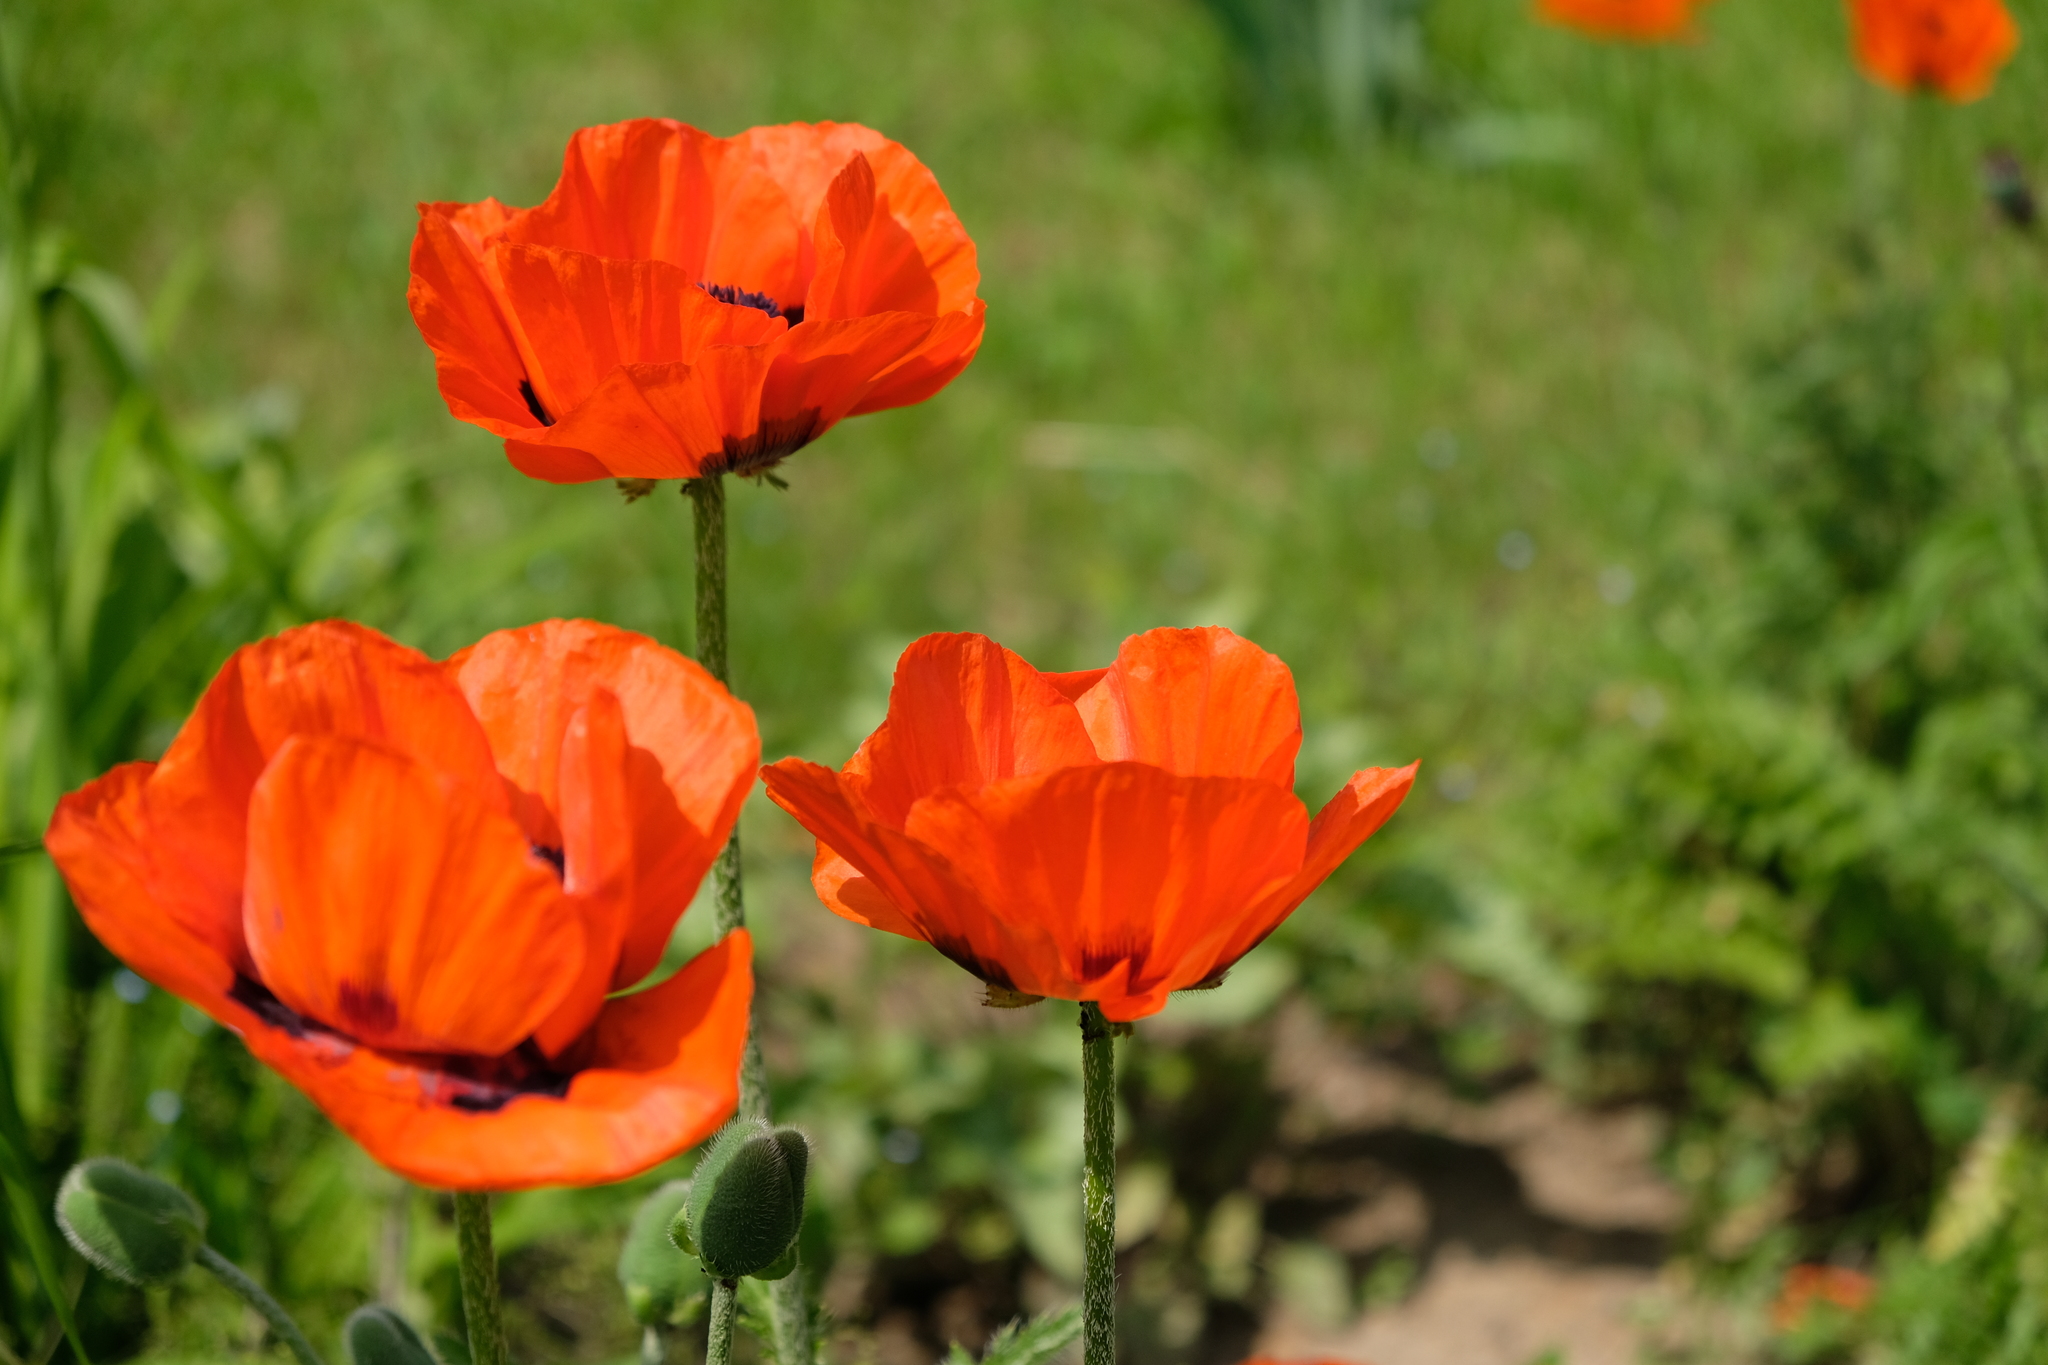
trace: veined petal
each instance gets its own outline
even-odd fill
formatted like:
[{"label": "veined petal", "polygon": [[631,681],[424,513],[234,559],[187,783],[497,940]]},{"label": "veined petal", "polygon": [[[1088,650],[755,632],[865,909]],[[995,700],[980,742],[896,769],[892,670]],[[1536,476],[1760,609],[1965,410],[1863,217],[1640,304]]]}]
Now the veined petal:
[{"label": "veined petal", "polygon": [[490,1057],[512,1052],[562,1002],[582,969],[585,933],[579,918],[569,912],[552,868],[536,854],[508,812],[474,799],[473,788],[448,782],[422,762],[370,743],[331,736],[294,737],[282,747],[257,784],[250,804],[248,873],[244,894],[244,930],[262,983],[293,1010],[373,1047]]},{"label": "veined petal", "polygon": [[[439,773],[477,787],[479,801],[502,804],[487,742],[459,693],[428,658],[358,624],[330,620],[296,628],[240,649],[224,664],[152,774],[142,796],[151,837],[151,857],[162,878],[207,903],[221,933],[239,937],[249,801],[257,780],[279,747],[294,734],[334,734],[371,740],[415,756]],[[229,959],[245,964],[247,952],[234,952]]]},{"label": "veined petal", "polygon": [[922,846],[943,849],[957,877],[977,894],[983,914],[1013,925],[1026,921],[1049,928],[1059,947],[1058,963],[1029,963],[1009,983],[1033,994],[1099,1001],[1108,1017],[1122,1021],[1157,1008],[1166,991],[1198,983],[1207,963],[1189,958],[1301,868],[1308,818],[1291,792],[1265,781],[1216,777],[1183,777],[1127,761],[990,784],[975,793],[952,788],[922,799],[912,810],[905,831]]},{"label": "veined petal", "polygon": [[[927,942],[983,980],[1010,986],[1021,964],[1038,964],[1037,971],[1059,961],[1054,927],[1022,915],[1008,920],[990,914],[979,893],[957,875],[948,856],[937,848],[864,817],[845,797],[841,774],[793,758],[782,760],[762,771],[769,795],[858,873],[864,887],[841,877],[826,904],[850,919]],[[830,877],[837,870],[821,858],[813,870],[823,867]]]},{"label": "veined petal", "polygon": [[507,313],[534,365],[532,380],[537,399],[554,421],[561,421],[595,394],[605,379],[623,366],[688,364],[706,345],[758,346],[787,329],[787,323],[759,309],[723,303],[696,286],[688,272],[663,261],[612,259],[576,251],[507,243],[496,248],[494,258],[505,292]]},{"label": "veined petal", "polygon": [[806,320],[845,319],[888,310],[934,315],[941,311],[938,285],[913,236],[890,212],[887,202],[879,197],[872,167],[864,154],[856,153],[833,180],[812,231],[817,265],[805,305]]},{"label": "veined petal", "polygon": [[[619,699],[607,688],[597,687],[570,717],[562,736],[558,774],[559,852],[564,864],[563,888],[570,906],[585,928],[585,957],[574,987],[534,1033],[536,1043],[547,1057],[561,1057],[595,1020],[613,986],[621,949],[640,902],[635,863],[634,817],[636,804],[652,804],[673,811],[674,799],[662,783],[659,765],[646,751],[631,748]],[[685,826],[684,837],[696,834]]]},{"label": "veined petal", "polygon": [[899,659],[891,688],[887,719],[849,762],[842,782],[848,796],[871,818],[900,829],[918,798],[953,785],[976,789],[991,782],[1072,766],[1090,766],[1099,762],[1076,708],[1027,661],[986,637],[972,634],[933,634],[914,642]]},{"label": "veined petal", "polygon": [[[594,622],[557,620],[492,634],[445,664],[487,734],[521,820],[533,838],[564,849],[570,891],[603,883],[606,874],[596,871],[625,848],[632,859],[633,906],[608,983],[613,990],[635,983],[656,965],[675,925],[736,823],[759,764],[759,739],[752,711],[694,662],[642,635]],[[607,740],[574,752],[568,741],[574,716],[601,691],[616,698],[625,748],[614,761]],[[627,823],[610,828],[601,765],[565,775],[565,765],[617,762]]]},{"label": "veined petal", "polygon": [[750,939],[741,929],[696,958],[673,978],[649,990],[610,1002],[599,1019],[588,1065],[569,1080],[565,1094],[526,1093],[469,1082],[413,1060],[389,1056],[324,1034],[267,1026],[252,1018],[244,1036],[251,1052],[304,1091],[379,1162],[411,1180],[438,1189],[506,1191],[553,1185],[593,1185],[629,1178],[701,1142],[728,1118],[736,1107],[739,1064],[748,1028],[752,990]]},{"label": "veined petal", "polygon": [[420,331],[434,353],[440,389],[453,414],[504,436],[539,423],[522,395],[520,385],[529,378],[528,367],[483,259],[478,215],[457,216],[480,206],[423,205],[412,252],[408,302]]},{"label": "veined petal", "polygon": [[1075,705],[1097,750],[1105,760],[1135,760],[1183,775],[1241,776],[1291,787],[1302,734],[1292,674],[1277,657],[1221,627],[1154,630],[1126,639],[1113,666]]},{"label": "veined petal", "polygon": [[980,300],[972,300],[963,310],[943,314],[917,349],[872,381],[847,416],[855,416],[923,402],[948,384],[972,361],[983,338],[985,306]]},{"label": "veined petal", "polygon": [[1219,946],[1211,952],[1197,981],[1210,979],[1229,968],[1268,936],[1397,810],[1411,789],[1419,764],[1411,764],[1399,769],[1375,768],[1358,772],[1322,809],[1311,823],[1302,866],[1288,881],[1242,915]]},{"label": "veined petal", "polygon": [[241,926],[239,888],[225,890],[193,874],[174,841],[165,839],[151,826],[146,788],[156,764],[130,762],[60,799],[45,835],[45,845],[89,928],[114,954],[147,979],[189,1000],[211,999],[226,995],[237,971],[252,970]]}]

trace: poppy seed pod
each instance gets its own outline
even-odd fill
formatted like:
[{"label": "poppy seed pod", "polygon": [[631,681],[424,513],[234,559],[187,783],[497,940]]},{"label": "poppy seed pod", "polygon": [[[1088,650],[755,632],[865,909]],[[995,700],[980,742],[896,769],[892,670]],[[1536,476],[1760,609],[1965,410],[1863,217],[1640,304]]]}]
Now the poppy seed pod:
[{"label": "poppy seed pod", "polygon": [[56,1218],[67,1240],[84,1257],[103,1272],[126,1283],[143,1286],[166,1283],[185,1271],[204,1242],[205,1212],[187,1193],[116,1158],[95,1158],[74,1166],[62,1181],[55,1205]]},{"label": "poppy seed pod", "polygon": [[356,1310],[345,1323],[343,1333],[347,1355],[354,1365],[435,1365],[435,1359],[413,1327],[402,1317],[388,1308],[372,1305]]},{"label": "poppy seed pod", "polygon": [[618,1263],[617,1273],[635,1321],[644,1326],[681,1325],[695,1318],[706,1284],[695,1255],[687,1247],[680,1247],[670,1238],[670,1226],[681,1214],[692,1187],[690,1180],[675,1180],[664,1183],[644,1200],[634,1215]]},{"label": "poppy seed pod", "polygon": [[692,1243],[707,1272],[723,1280],[752,1275],[773,1280],[787,1274],[803,1215],[809,1141],[794,1129],[773,1130],[759,1119],[729,1124],[699,1164],[688,1201],[669,1231],[679,1246]]}]

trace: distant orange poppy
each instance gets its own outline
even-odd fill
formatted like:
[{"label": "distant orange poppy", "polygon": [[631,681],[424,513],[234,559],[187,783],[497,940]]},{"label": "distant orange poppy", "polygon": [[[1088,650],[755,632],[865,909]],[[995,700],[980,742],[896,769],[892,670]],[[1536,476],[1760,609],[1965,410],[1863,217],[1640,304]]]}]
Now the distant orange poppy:
[{"label": "distant orange poppy", "polygon": [[1170,992],[1212,982],[1277,926],[1396,809],[1412,784],[1415,767],[1358,772],[1312,822],[1292,789],[1301,728],[1292,678],[1282,661],[1222,628],[1153,631],[1126,640],[1111,668],[1047,675],[982,635],[931,635],[913,644],[899,660],[886,720],[839,773],[790,757],[764,770],[769,795],[818,838],[813,885],[831,910],[856,922],[925,941],[992,986],[1023,995],[1098,1002],[1109,1020],[1127,1021],[1158,1012]]},{"label": "distant orange poppy", "polygon": [[734,1110],[751,993],[750,941],[736,933],[654,988],[608,1000],[657,967],[673,925],[733,827],[759,757],[753,714],[697,665],[639,635],[588,622],[557,621],[492,635],[441,665],[362,626],[335,621],[300,627],[236,652],[159,763],[124,764],[61,800],[45,840],[91,930],[132,969],[238,1031],[253,1054],[298,1086],[385,1166],[431,1186],[472,1191],[605,1182],[634,1174],[701,1140]]},{"label": "distant orange poppy", "polygon": [[668,478],[765,470],[848,416],[922,402],[969,363],[984,331],[975,248],[931,173],[905,148],[858,124],[764,126],[724,139],[671,120],[643,119],[580,130],[571,140],[556,189],[539,207],[515,211],[496,201],[423,204],[411,258],[410,308],[436,358],[440,387],[452,414],[505,438],[508,458],[526,474],[560,484],[611,477]]},{"label": "distant orange poppy", "polygon": [[1537,13],[1547,21],[1574,28],[1598,37],[1642,41],[1666,41],[1686,36],[1692,31],[1692,14],[1703,0],[1538,0]]},{"label": "distant orange poppy", "polygon": [[1932,90],[1958,103],[1977,99],[1989,91],[1999,70],[2011,58],[2020,43],[2018,27],[2001,0],[1849,0],[1858,57],[1871,78],[1900,90]]},{"label": "distant orange poppy", "polygon": [[1800,1326],[1816,1303],[1825,1303],[1850,1313],[1859,1313],[1869,1305],[1876,1292],[1876,1283],[1870,1275],[1845,1267],[1815,1264],[1798,1264],[1786,1272],[1779,1296],[1772,1308],[1772,1326],[1781,1331],[1791,1331]]}]

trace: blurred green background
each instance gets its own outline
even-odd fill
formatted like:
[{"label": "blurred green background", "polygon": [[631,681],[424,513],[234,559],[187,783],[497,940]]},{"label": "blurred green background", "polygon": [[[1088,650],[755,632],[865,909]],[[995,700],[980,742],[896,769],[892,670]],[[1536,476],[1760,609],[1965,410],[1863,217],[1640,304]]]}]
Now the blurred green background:
[{"label": "blurred green background", "polygon": [[[1368,1202],[1324,1157],[1454,1189],[1486,1140],[1305,1126],[1286,1062],[1308,1027],[1481,1113],[1533,1087],[1588,1113],[1652,1113],[1651,1160],[1683,1209],[1632,1240],[1551,1238],[1545,1256],[1665,1270],[1674,1295],[1755,1329],[1666,1341],[1664,1359],[2048,1361],[2048,1147],[2035,1094],[2048,1053],[2048,253],[1982,196],[1987,151],[2047,170],[2048,63],[2029,45],[1984,102],[1960,109],[1869,87],[1851,64],[1839,5],[1725,0],[1704,10],[1701,41],[1657,49],[1602,45],[1533,22],[1521,0],[1006,0],[547,4],[540,0],[15,0],[0,11],[8,84],[0,366],[0,841],[34,839],[57,794],[122,759],[155,756],[229,649],[299,619],[349,614],[436,654],[545,615],[591,615],[690,646],[687,503],[526,482],[487,435],[448,418],[403,299],[415,200],[539,201],[576,126],[657,113],[723,133],[786,119],[857,119],[907,143],[933,168],[980,247],[989,334],[976,364],[930,404],[847,423],[783,467],[790,489],[735,485],[734,685],[759,713],[767,753],[839,763],[880,718],[895,653],[927,630],[984,630],[1048,669],[1106,663],[1123,635],[1160,624],[1226,623],[1291,663],[1307,717],[1300,790],[1316,806],[1357,766],[1423,759],[1424,780],[1400,816],[1214,998],[1179,1000],[1125,1049],[1125,1352],[1132,1361],[1236,1362],[1278,1317],[1336,1323],[1402,1303],[1460,1237],[1454,1198],[1431,1196],[1423,1230],[1374,1241],[1330,1231]],[[915,1361],[1067,1294],[1078,1269],[1078,1076],[1071,1010],[982,1011],[974,983],[927,950],[833,922],[808,891],[809,841],[763,800],[745,819],[778,1106],[821,1140],[821,1190],[806,1242],[842,1328],[837,1358]],[[0,970],[12,1135],[38,1202],[77,1155],[115,1151],[177,1177],[209,1207],[216,1245],[276,1287],[322,1340],[372,1296],[453,1327],[452,1232],[438,1198],[402,1189],[202,1017],[116,971],[33,854],[7,862]],[[621,1360],[636,1346],[610,1267],[633,1202],[687,1160],[626,1188],[506,1199],[498,1228],[522,1359]],[[215,1360],[260,1350],[260,1333],[219,1290],[122,1291],[62,1253],[96,1359]],[[1878,1276],[1876,1307],[1770,1334],[1762,1307],[1795,1260],[1831,1260]],[[60,1351],[19,1225],[9,1224],[0,1306],[8,1365]]]}]

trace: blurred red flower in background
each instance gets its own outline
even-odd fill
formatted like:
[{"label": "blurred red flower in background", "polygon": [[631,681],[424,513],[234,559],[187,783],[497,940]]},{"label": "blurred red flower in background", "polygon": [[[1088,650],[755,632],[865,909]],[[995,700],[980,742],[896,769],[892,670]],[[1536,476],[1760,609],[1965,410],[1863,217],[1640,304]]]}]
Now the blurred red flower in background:
[{"label": "blurred red flower in background", "polygon": [[560,181],[541,206],[515,211],[495,201],[423,204],[411,258],[410,308],[435,357],[441,391],[453,414],[505,438],[508,458],[528,475],[554,482],[760,472],[849,416],[924,401],[962,371],[979,346],[984,323],[975,248],[930,172],[905,148],[858,124],[782,124],[720,139],[671,120],[644,119],[580,130],[569,144]]},{"label": "blurred red flower in background", "polygon": [[1799,1264],[1787,1271],[1779,1296],[1772,1307],[1772,1324],[1779,1331],[1792,1331],[1799,1327],[1816,1303],[1825,1303],[1851,1313],[1861,1312],[1875,1295],[1876,1283],[1870,1275],[1844,1267],[1815,1264]]},{"label": "blurred red flower in background", "polygon": [[672,929],[735,822],[759,758],[753,714],[695,664],[641,636],[588,622],[560,621],[494,634],[442,665],[365,627],[337,621],[301,627],[239,650],[220,671],[161,762],[122,765],[61,800],[45,840],[90,928],[130,968],[240,1032],[252,1053],[297,1085],[376,1158],[400,1174],[440,1188],[496,1190],[623,1179],[701,1140],[733,1111],[752,988],[749,940],[737,933],[653,989],[607,1000],[657,967]]},{"label": "blurred red flower in background", "polygon": [[1356,774],[1312,822],[1292,788],[1302,726],[1291,676],[1281,661],[1226,629],[1153,630],[1127,640],[1111,668],[1047,675],[982,635],[931,635],[913,644],[899,660],[886,720],[839,773],[790,757],[764,770],[769,794],[818,838],[813,883],[826,905],[847,919],[927,942],[993,987],[1023,995],[1098,1002],[1108,1019],[1125,1022],[1159,1011],[1170,992],[1213,982],[1275,927],[1400,805],[1416,769],[1372,769]]},{"label": "blurred red flower in background", "polygon": [[1876,81],[1905,91],[1931,90],[1958,102],[1975,100],[1989,91],[1997,74],[2017,49],[2020,31],[2001,0],[1850,0],[1857,54],[1864,68]]},{"label": "blurred red flower in background", "polygon": [[1650,41],[1672,40],[1691,33],[1693,12],[1703,0],[1538,0],[1538,14],[1547,20],[1600,37]]}]

